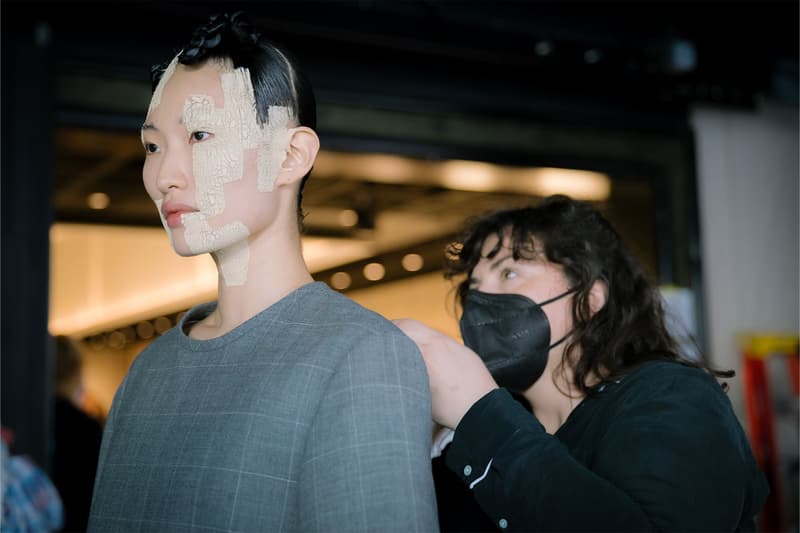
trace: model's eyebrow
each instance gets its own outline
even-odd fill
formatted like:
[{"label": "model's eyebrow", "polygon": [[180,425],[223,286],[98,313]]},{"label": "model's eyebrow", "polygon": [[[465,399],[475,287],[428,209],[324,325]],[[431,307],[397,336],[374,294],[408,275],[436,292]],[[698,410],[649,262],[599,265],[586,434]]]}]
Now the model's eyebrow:
[{"label": "model's eyebrow", "polygon": [[[141,127],[141,131],[149,131],[147,130],[159,132],[157,131],[159,131],[158,127],[154,125],[155,124],[149,122],[145,122]],[[184,125],[185,124],[185,120],[183,115],[182,114],[178,121],[179,126],[180,125]]]}]

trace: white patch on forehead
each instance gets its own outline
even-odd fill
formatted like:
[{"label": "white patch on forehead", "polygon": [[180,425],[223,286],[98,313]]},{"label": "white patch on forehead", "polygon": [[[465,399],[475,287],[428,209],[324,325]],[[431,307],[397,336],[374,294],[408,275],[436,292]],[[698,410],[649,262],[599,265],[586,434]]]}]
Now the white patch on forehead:
[{"label": "white patch on forehead", "polygon": [[182,222],[185,229],[184,236],[187,244],[193,252],[216,250],[218,254],[220,269],[226,284],[230,286],[244,284],[246,280],[249,261],[249,251],[246,238],[251,234],[248,229],[243,223],[236,221],[217,228],[212,228],[205,215],[199,212],[191,212],[182,215]]},{"label": "white patch on forehead", "polygon": [[257,149],[258,190],[267,192],[273,189],[291,134],[288,125],[291,119],[289,109],[282,106],[271,106],[268,111],[268,123],[264,128],[258,124],[255,99],[248,68],[239,68],[221,74],[224,107],[216,107],[213,97],[206,95],[192,95],[184,102],[183,121],[188,133],[204,131],[214,134],[214,138],[195,144],[193,148],[193,161],[198,207],[212,215],[224,212],[225,204],[223,184],[242,179],[244,150]]},{"label": "white patch on forehead", "polygon": [[178,61],[178,54],[171,61],[163,73],[152,95],[147,114],[149,116],[153,109],[159,105],[165,85],[175,72]]}]

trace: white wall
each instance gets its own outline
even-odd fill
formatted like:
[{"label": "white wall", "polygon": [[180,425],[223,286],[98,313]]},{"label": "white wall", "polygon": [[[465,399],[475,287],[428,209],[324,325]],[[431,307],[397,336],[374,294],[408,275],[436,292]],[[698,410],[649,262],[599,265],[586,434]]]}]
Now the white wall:
[{"label": "white wall", "polygon": [[736,369],[737,377],[731,384],[730,396],[739,417],[744,422],[741,380],[741,358],[737,343],[737,334],[744,332],[773,332],[797,334],[800,327],[799,250],[800,231],[798,219],[798,108],[766,108],[750,112],[699,108],[694,110],[691,119],[696,136],[699,207],[707,335],[710,360],[719,367]]}]

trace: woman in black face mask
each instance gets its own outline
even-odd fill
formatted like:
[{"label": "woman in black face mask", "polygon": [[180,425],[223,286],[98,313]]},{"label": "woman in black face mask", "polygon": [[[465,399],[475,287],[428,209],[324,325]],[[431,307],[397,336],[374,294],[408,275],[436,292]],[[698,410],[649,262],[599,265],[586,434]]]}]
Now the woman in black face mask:
[{"label": "woman in black face mask", "polygon": [[473,521],[470,509],[448,510],[439,491],[442,530],[579,531],[610,531],[687,530],[720,531],[751,530],[769,490],[718,377],[734,376],[683,357],[666,328],[660,297],[609,223],[590,205],[555,195],[535,207],[495,212],[474,220],[460,241],[448,249],[448,278],[463,276],[457,295],[463,310],[460,323],[464,345],[411,319],[394,321],[420,346],[428,368],[435,421],[455,432],[446,448],[445,463],[472,494],[484,513]]}]

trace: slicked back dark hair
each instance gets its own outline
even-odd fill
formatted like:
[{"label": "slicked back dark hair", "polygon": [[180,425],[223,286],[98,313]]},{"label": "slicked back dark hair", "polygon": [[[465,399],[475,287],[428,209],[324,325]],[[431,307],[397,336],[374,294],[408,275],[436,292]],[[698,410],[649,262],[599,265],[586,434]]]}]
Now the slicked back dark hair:
[{"label": "slicked back dark hair", "polygon": [[[572,309],[573,331],[564,351],[564,363],[573,368],[575,384],[586,394],[594,393],[588,381],[592,374],[609,379],[621,376],[640,363],[650,360],[667,360],[705,369],[717,377],[732,377],[734,372],[715,370],[700,362],[688,359],[681,354],[677,343],[666,327],[661,294],[648,281],[638,262],[625,246],[620,236],[607,220],[590,204],[561,195],[545,198],[538,206],[495,211],[470,219],[461,237],[446,250],[446,277],[450,279],[466,275],[457,287],[457,303],[462,304],[469,288],[469,279],[480,258],[486,238],[495,235],[499,243],[486,255],[491,259],[499,253],[504,242],[510,247],[514,259],[543,259],[561,266],[570,285],[574,289]],[[604,306],[593,314],[590,307],[590,291],[597,280],[607,286],[607,300]]]},{"label": "slicked back dark hair", "polygon": [[[239,11],[232,14],[224,13],[212,15],[207,22],[194,30],[189,42],[183,46],[178,56],[178,63],[189,66],[200,66],[213,61],[230,61],[234,68],[248,68],[255,95],[257,120],[260,126],[267,125],[269,118],[268,111],[270,106],[282,106],[288,108],[297,125],[316,129],[316,102],[312,86],[291,55],[266,39],[252,24],[244,12]],[[301,179],[298,196],[297,207],[298,226],[302,229],[303,218],[302,205],[302,193],[310,172]],[[151,69],[152,89],[156,88],[171,58],[164,63],[155,66]]]}]

